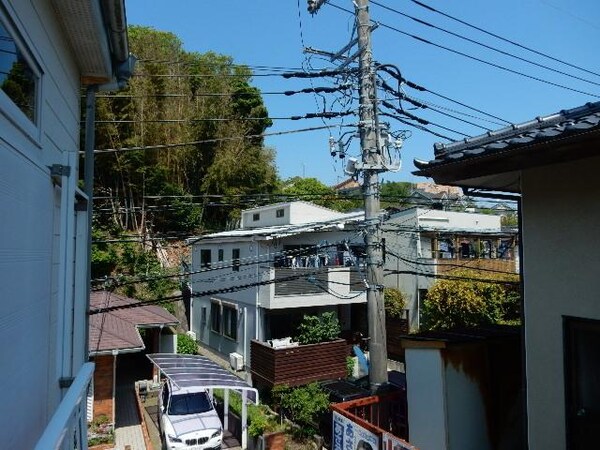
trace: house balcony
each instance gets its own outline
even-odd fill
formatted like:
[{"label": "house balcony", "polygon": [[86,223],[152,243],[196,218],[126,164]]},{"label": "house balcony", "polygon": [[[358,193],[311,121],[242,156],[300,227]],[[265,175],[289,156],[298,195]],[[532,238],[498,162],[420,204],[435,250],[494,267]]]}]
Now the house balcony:
[{"label": "house balcony", "polygon": [[94,363],[85,363],[81,368],[55,412],[34,449],[39,450],[53,449],[62,450],[87,449],[87,394],[92,378],[94,370]]},{"label": "house balcony", "polygon": [[348,343],[343,338],[332,341],[313,344],[300,345],[294,344],[276,348],[266,343],[254,340],[251,341],[251,371],[253,382],[269,389],[277,385],[297,386],[323,380],[344,378],[347,372],[346,359],[349,353]]},{"label": "house balcony", "polygon": [[474,258],[468,258],[456,256],[452,258],[434,258],[432,261],[436,268],[437,274],[444,274],[457,269],[482,270],[494,271],[508,273],[519,273],[518,259],[482,258],[478,257]]},{"label": "house balcony", "polygon": [[267,309],[276,309],[310,307],[358,303],[366,303],[366,295],[361,273],[354,267],[332,266],[334,267],[301,267],[297,268],[283,267],[272,267],[263,273],[263,281],[269,283],[260,287],[259,294],[261,306]]}]

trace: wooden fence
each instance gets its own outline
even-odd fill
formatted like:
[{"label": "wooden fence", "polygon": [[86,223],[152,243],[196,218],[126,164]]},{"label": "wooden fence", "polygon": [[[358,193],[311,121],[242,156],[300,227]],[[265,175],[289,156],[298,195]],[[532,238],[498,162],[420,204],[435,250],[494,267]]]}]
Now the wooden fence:
[{"label": "wooden fence", "polygon": [[254,340],[251,343],[251,370],[253,382],[268,388],[278,385],[298,386],[321,380],[344,378],[346,374],[346,357],[348,353],[348,345],[345,340],[340,339],[334,341],[283,348],[274,348],[266,343]]}]

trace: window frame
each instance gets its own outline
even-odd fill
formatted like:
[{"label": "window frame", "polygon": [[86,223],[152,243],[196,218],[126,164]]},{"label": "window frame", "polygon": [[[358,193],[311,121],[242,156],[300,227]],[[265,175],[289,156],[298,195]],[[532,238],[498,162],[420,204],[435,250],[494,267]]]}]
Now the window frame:
[{"label": "window frame", "polygon": [[[238,272],[240,271],[241,259],[241,253],[240,248],[233,248],[232,251],[232,271]],[[236,255],[237,252],[237,257]]]},{"label": "window frame", "polygon": [[285,216],[285,208],[278,208],[280,209],[276,209],[276,218],[284,218]]},{"label": "window frame", "polygon": [[[200,252],[200,269],[207,269],[211,267],[212,265],[212,250],[210,249],[200,249],[199,254]],[[206,261],[205,256],[208,255],[208,261]]]},{"label": "window frame", "polygon": [[220,300],[221,299],[211,298],[210,323],[210,328],[212,332],[232,341],[238,342],[239,310],[238,306],[236,304]]},{"label": "window frame", "polygon": [[236,305],[221,302],[221,312],[222,334],[223,336],[236,342],[238,341],[238,335],[237,331],[239,322],[238,319],[238,309]]},{"label": "window frame", "polygon": [[[222,329],[221,310],[221,302],[216,299],[211,299],[210,320],[210,327],[211,331],[218,334],[222,334],[221,329]],[[216,329],[215,327],[216,324]]]},{"label": "window frame", "polygon": [[43,72],[37,58],[34,57],[32,47],[25,40],[24,35],[10,18],[10,16],[5,7],[3,2],[0,2],[0,22],[10,36],[13,38],[15,46],[19,51],[31,70],[35,77],[34,108],[33,118],[31,120],[1,88],[0,90],[0,113],[23,133],[40,148],[42,147],[41,142],[41,120],[43,77]]},{"label": "window frame", "polygon": [[252,217],[252,221],[255,222],[260,221],[260,213],[253,213]]}]

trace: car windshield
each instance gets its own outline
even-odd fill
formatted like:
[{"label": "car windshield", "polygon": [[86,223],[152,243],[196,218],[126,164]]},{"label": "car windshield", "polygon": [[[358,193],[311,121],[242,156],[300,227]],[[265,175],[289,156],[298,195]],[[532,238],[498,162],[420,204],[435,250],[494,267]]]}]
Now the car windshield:
[{"label": "car windshield", "polygon": [[196,393],[193,393],[174,395],[172,397],[168,413],[170,415],[182,415],[203,413],[213,409],[212,404],[210,400],[205,392],[200,392]]}]

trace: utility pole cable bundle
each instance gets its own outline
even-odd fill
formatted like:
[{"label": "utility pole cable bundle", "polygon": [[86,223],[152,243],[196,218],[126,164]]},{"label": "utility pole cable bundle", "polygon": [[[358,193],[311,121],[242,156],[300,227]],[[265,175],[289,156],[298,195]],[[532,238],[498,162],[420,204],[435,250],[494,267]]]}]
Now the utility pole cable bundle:
[{"label": "utility pole cable bundle", "polygon": [[[380,134],[380,126],[377,114],[376,83],[371,46],[371,26],[368,7],[368,0],[355,0],[359,65],[359,129],[362,163],[356,164],[356,168],[363,171],[364,180],[363,189],[365,208],[366,277],[370,363],[369,376],[371,390],[375,392],[383,385],[387,384],[387,357],[383,284],[383,254],[381,246],[380,215],[380,197],[379,172],[386,170],[381,149]],[[308,12],[315,14],[324,1],[308,1]]]}]

